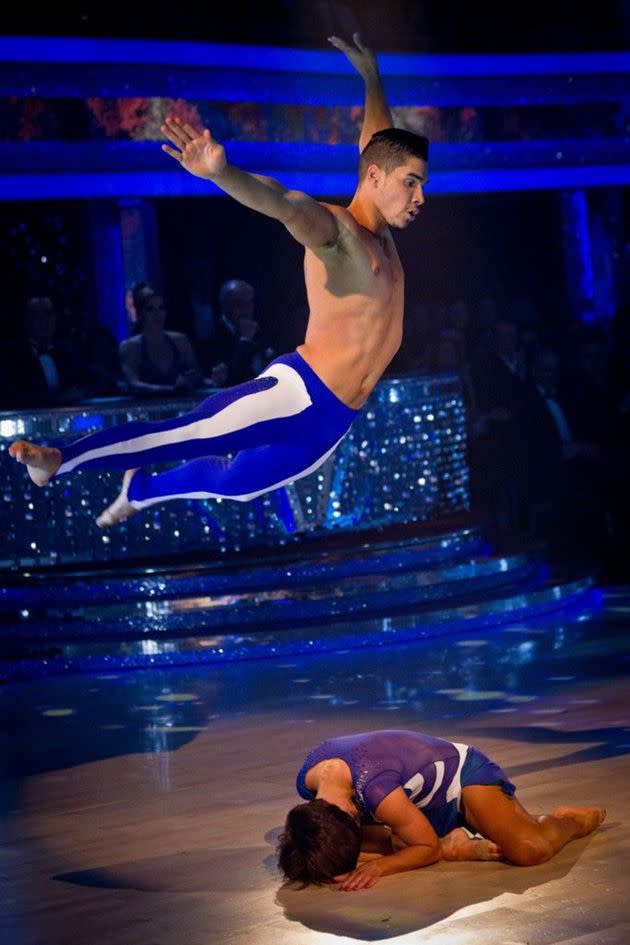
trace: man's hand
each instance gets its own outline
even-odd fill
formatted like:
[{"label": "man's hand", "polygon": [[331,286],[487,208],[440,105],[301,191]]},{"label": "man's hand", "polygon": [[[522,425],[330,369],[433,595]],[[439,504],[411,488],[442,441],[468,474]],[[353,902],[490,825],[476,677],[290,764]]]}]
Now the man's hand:
[{"label": "man's hand", "polygon": [[373,887],[382,876],[381,865],[382,857],[378,857],[361,865],[348,873],[339,875],[334,877],[340,890],[345,891],[354,891],[360,889],[365,889]]},{"label": "man's hand", "polygon": [[253,340],[259,328],[259,325],[257,321],[253,319],[245,317],[241,317],[237,321],[240,337],[247,340]]},{"label": "man's hand", "polygon": [[200,133],[190,125],[177,118],[167,118],[161,130],[175,146],[175,149],[163,143],[162,149],[176,160],[188,171],[195,176],[211,180],[216,179],[228,167],[224,147],[213,139],[209,130],[205,129]]},{"label": "man's hand", "polygon": [[370,79],[378,76],[378,67],[376,57],[372,50],[364,46],[359,33],[353,33],[353,44],[349,44],[342,39],[336,36],[329,37],[329,42],[336,48],[343,52],[351,63],[366,82]]}]

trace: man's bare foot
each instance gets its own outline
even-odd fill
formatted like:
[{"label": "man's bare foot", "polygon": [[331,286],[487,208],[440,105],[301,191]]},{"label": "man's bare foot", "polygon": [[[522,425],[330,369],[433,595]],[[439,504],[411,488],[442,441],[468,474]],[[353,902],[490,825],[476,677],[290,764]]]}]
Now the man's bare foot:
[{"label": "man's bare foot", "polygon": [[61,464],[61,451],[53,447],[39,446],[23,440],[17,440],[9,446],[9,454],[18,462],[26,465],[29,476],[36,485],[42,487],[47,485],[50,479],[59,468]]},{"label": "man's bare foot", "polygon": [[574,819],[578,827],[577,837],[583,837],[588,835],[600,826],[603,822],[607,813],[606,808],[600,807],[580,807],[560,806],[554,812],[554,817]]},{"label": "man's bare foot", "polygon": [[128,491],[131,480],[137,469],[130,469],[124,473],[121,490],[119,494],[112,504],[104,510],[96,520],[96,524],[102,528],[110,527],[119,523],[135,515],[137,511],[128,501]]},{"label": "man's bare foot", "polygon": [[462,828],[456,828],[440,840],[441,859],[451,861],[490,860],[499,860],[503,858],[502,852],[496,844],[485,838],[470,838]]}]

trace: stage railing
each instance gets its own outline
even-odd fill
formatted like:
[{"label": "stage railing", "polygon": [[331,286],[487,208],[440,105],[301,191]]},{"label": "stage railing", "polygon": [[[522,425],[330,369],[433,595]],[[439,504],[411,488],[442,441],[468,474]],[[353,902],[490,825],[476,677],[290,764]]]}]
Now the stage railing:
[{"label": "stage railing", "polygon": [[157,402],[93,403],[74,408],[0,413],[0,527],[2,535],[0,566],[7,568],[126,561],[175,555],[179,553],[229,551],[285,544],[293,535],[365,530],[387,524],[425,521],[469,508],[464,406],[458,377],[444,375],[436,377],[410,377],[382,380],[333,456],[318,471],[295,483],[248,503],[221,500],[175,501],[146,510],[115,529],[100,531],[94,518],[112,501],[120,486],[119,472],[88,470],[54,481],[44,490],[32,484],[24,469],[7,456],[7,447],[17,437],[43,443],[71,439],[132,420],[157,420],[190,409],[196,401],[189,398]]}]

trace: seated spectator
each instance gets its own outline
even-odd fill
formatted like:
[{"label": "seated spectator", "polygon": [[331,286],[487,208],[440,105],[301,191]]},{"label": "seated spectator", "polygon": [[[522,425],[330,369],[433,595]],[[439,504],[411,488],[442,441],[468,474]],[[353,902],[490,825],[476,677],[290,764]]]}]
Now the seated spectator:
[{"label": "seated spectator", "polygon": [[122,388],[122,380],[121,376],[117,342],[114,336],[106,326],[98,322],[89,326],[83,333],[82,342],[86,365],[83,392],[84,398],[107,397],[120,395]]},{"label": "seated spectator", "polygon": [[553,421],[533,383],[525,377],[517,324],[502,317],[494,327],[492,350],[479,353],[472,364],[472,378],[476,404],[483,422],[471,453],[471,489],[474,500],[486,508],[500,532],[533,530],[531,512],[534,507],[548,506],[557,480],[559,457],[558,440]]},{"label": "seated spectator", "polygon": [[255,295],[253,287],[243,280],[230,280],[221,287],[219,297],[221,312],[214,340],[214,355],[211,368],[211,380],[217,386],[233,386],[257,376],[276,354],[260,337],[260,326],[254,315]]},{"label": "seated spectator", "polygon": [[3,408],[14,408],[69,404],[76,402],[81,399],[81,361],[71,342],[59,340],[57,332],[58,322],[55,306],[48,296],[29,298],[26,311],[26,335],[7,346],[4,376]]},{"label": "seated spectator", "polygon": [[163,297],[149,285],[143,283],[136,287],[132,295],[140,333],[120,343],[119,351],[120,363],[123,374],[133,393],[141,395],[158,395],[189,392],[200,384],[202,377],[195,353],[187,336],[181,333],[165,331],[166,312]]},{"label": "seated spectator", "polygon": [[[611,497],[615,495],[618,475],[613,465],[608,461],[605,450],[605,440],[600,438],[590,417],[584,425],[582,417],[584,410],[573,411],[579,390],[565,391],[559,383],[559,359],[553,350],[541,349],[533,359],[532,376],[550,418],[561,454],[560,472],[554,491],[554,515],[551,521],[552,548],[565,556],[600,557],[606,550],[610,537]],[[599,419],[600,429],[605,430],[611,421],[603,404]]]},{"label": "seated spectator", "polygon": [[[563,458],[568,461],[579,457],[593,459],[600,455],[600,447],[596,441],[583,440],[575,438],[573,425],[570,421],[571,410],[558,388],[559,369],[559,360],[555,352],[549,349],[541,349],[533,356],[532,367],[532,378],[548,410],[556,431]],[[600,416],[600,422],[604,422],[606,418]]]}]

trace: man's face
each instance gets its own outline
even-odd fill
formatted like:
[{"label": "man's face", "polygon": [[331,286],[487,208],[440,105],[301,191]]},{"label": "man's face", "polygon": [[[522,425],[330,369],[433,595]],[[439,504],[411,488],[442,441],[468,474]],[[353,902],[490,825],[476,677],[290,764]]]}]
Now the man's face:
[{"label": "man's face", "polygon": [[550,394],[554,392],[557,384],[557,360],[551,352],[547,353],[541,352],[534,361],[533,372],[535,383],[545,391],[545,393]]},{"label": "man's face", "polygon": [[375,189],[374,196],[375,204],[388,225],[396,229],[404,229],[415,219],[424,201],[423,187],[426,183],[428,178],[426,162],[420,158],[408,157],[405,162],[388,173],[377,167],[378,185]]},{"label": "man's face", "polygon": [[225,297],[224,304],[224,311],[235,324],[242,318],[252,318],[254,313],[254,291],[252,287],[248,285],[244,285],[234,289]]},{"label": "man's face", "polygon": [[47,298],[41,298],[30,301],[28,312],[29,331],[30,337],[39,343],[46,344],[51,342],[54,336],[56,327],[56,314],[52,302]]},{"label": "man's face", "polygon": [[516,325],[510,322],[498,322],[495,327],[496,349],[497,353],[504,357],[511,358],[516,355],[518,348],[518,331]]}]

